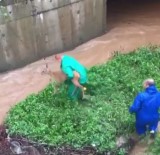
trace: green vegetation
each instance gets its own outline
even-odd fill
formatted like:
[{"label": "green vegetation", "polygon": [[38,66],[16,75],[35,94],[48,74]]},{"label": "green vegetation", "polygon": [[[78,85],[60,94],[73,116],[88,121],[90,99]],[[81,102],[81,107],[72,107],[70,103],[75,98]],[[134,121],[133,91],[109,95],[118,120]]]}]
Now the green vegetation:
[{"label": "green vegetation", "polygon": [[[89,101],[79,103],[68,100],[67,97],[65,85],[61,85],[57,93],[53,95],[53,85],[48,85],[45,90],[36,95],[34,94],[29,97],[11,109],[6,120],[7,125],[11,134],[15,134],[22,135],[34,140],[51,144],[58,147],[59,146],[69,145],[76,148],[81,148],[85,146],[93,146],[99,151],[112,151],[117,155],[118,153],[116,149],[116,138],[122,135],[128,135],[134,131],[134,116],[129,114],[128,109],[138,91],[142,91],[142,81],[147,78],[150,77],[154,78],[158,86],[160,86],[160,48],[154,47],[147,47],[145,48],[141,48],[131,53],[123,55],[116,53],[113,59],[102,65],[93,67],[89,69],[89,82],[91,86],[87,89],[92,91],[93,95]],[[124,154],[121,149],[118,154]]]},{"label": "green vegetation", "polygon": [[154,142],[149,148],[149,150],[148,148],[149,152],[152,152],[152,155],[160,155],[160,146],[159,148],[160,144],[160,133],[158,133]]}]

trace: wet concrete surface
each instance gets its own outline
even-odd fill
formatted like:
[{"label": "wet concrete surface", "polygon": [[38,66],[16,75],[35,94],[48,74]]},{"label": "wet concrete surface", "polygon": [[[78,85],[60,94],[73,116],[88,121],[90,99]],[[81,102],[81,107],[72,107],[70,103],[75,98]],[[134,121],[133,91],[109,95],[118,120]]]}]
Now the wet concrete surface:
[{"label": "wet concrete surface", "polygon": [[[108,31],[103,35],[77,47],[71,51],[67,51],[67,55],[68,54],[77,58],[80,62],[88,67],[98,64],[102,63],[109,59],[114,51],[121,51],[125,53],[131,51],[140,46],[144,46],[149,44],[153,44],[160,45],[160,17],[159,19],[160,11],[160,2],[148,2],[146,3],[141,3],[138,5],[126,5],[117,4],[109,10],[108,15]],[[46,58],[46,60],[41,60],[34,63],[30,64],[23,68],[6,73],[0,74],[0,111],[0,123],[2,123],[6,114],[10,108],[30,94],[32,93],[36,93],[44,88],[48,83],[50,78],[49,75],[42,75],[41,73],[44,69],[47,62],[51,70],[55,72],[54,76],[56,80],[61,81],[65,78],[61,73],[58,64],[54,59],[54,55],[50,57]],[[140,155],[141,149],[143,155],[145,147],[141,147],[139,150],[139,155]]]},{"label": "wet concrete surface", "polygon": [[[43,1],[39,0],[5,0],[15,3],[14,5],[10,5],[6,7],[1,6],[2,0],[0,2],[0,9],[1,13],[0,20],[0,50],[1,48],[0,57],[0,72],[6,71],[20,67],[37,60],[63,50],[70,49],[79,45],[83,42],[83,43],[96,36],[101,35],[105,31],[106,27],[106,16],[105,12],[106,8],[104,4],[106,0],[47,0]],[[27,1],[27,4],[24,3]]]}]

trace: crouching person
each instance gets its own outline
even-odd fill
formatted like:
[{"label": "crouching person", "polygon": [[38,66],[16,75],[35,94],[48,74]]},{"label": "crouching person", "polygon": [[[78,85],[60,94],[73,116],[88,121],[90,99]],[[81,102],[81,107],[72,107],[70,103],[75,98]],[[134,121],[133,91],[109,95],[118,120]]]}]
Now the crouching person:
[{"label": "crouching person", "polygon": [[143,86],[145,90],[137,95],[132,105],[129,109],[130,113],[135,113],[136,119],[136,124],[135,122],[137,134],[141,136],[146,134],[147,128],[150,132],[151,136],[151,138],[154,138],[158,126],[159,116],[160,101],[160,94],[157,89],[155,85],[155,83],[153,79],[148,79],[144,81]]},{"label": "crouching person", "polygon": [[84,91],[86,88],[84,86],[86,85],[87,81],[87,72],[86,68],[75,59],[72,57],[65,55],[56,55],[55,58],[57,60],[60,62],[60,67],[62,71],[66,76],[66,78],[67,78],[65,82],[68,86],[68,94],[69,98],[74,99],[72,100],[83,99],[83,95]]}]

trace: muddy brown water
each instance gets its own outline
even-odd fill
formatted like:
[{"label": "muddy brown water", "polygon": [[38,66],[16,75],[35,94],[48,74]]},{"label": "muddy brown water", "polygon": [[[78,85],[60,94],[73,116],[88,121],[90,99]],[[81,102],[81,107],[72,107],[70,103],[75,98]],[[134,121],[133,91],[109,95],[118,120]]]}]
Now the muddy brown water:
[{"label": "muddy brown water", "polygon": [[[107,25],[109,25],[105,34],[92,40],[77,47],[71,51],[67,51],[67,54],[73,56],[79,60],[83,64],[88,67],[105,62],[107,60],[111,57],[113,51],[121,51],[125,53],[134,49],[140,46],[144,46],[150,44],[160,44],[160,7],[160,2],[153,1],[149,3],[149,2],[137,4],[132,5],[112,4],[113,6],[109,8]],[[53,55],[45,60],[40,60],[34,63],[28,65],[22,68],[6,73],[0,74],[0,123],[2,123],[9,109],[27,96],[32,93],[36,93],[44,88],[48,84],[50,77],[47,75],[42,75],[41,73],[45,66],[46,61],[52,71],[56,72],[55,79],[61,82],[64,78],[61,74],[58,64],[54,60]],[[135,146],[138,148],[130,154],[135,155],[133,154],[139,155],[144,154],[145,147]]]}]

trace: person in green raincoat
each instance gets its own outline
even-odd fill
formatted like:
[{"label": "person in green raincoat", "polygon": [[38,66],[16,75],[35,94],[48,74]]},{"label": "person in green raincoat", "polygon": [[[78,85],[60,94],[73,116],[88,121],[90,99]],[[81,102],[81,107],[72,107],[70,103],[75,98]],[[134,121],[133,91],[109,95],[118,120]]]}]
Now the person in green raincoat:
[{"label": "person in green raincoat", "polygon": [[84,98],[83,97],[84,90],[87,89],[84,87],[87,82],[87,72],[86,68],[75,59],[73,57],[66,55],[57,55],[56,54],[55,59],[60,62],[60,67],[62,71],[66,76],[67,78],[65,82],[68,86],[68,95],[71,99],[75,99],[75,100]]}]

